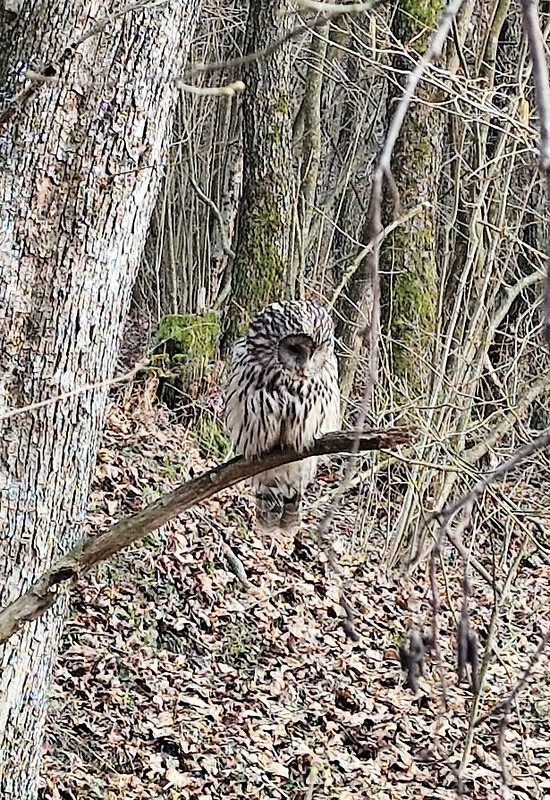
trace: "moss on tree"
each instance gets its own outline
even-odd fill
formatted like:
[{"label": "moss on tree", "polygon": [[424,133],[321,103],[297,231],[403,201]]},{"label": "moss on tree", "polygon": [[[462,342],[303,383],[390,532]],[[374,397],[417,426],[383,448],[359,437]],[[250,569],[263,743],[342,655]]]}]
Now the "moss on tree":
[{"label": "moss on tree", "polygon": [[[236,226],[235,258],[231,267],[230,284],[230,300],[224,311],[223,355],[227,355],[235,339],[242,334],[252,318],[260,309],[283,296],[284,275],[290,249],[290,233],[292,228],[294,183],[292,179],[292,128],[290,95],[291,45],[287,42],[271,54],[265,63],[254,60],[244,67],[243,80],[250,89],[242,97],[243,129],[243,185]],[[250,0],[244,47],[246,53],[261,51],[288,31],[291,21],[281,13],[285,7],[281,0]]]},{"label": "moss on tree", "polygon": [[[239,233],[239,245],[233,267],[232,298],[232,312],[227,337],[231,341],[244,332],[255,313],[281,297],[283,293],[283,280],[285,269],[285,263],[278,246],[281,234],[282,220],[275,200],[264,196],[249,198],[247,202],[247,213],[242,215]],[[273,191],[273,181],[271,185]]]},{"label": "moss on tree", "polygon": [[198,363],[205,360],[210,360],[214,357],[219,329],[219,320],[217,314],[210,312],[203,315],[184,314],[180,315],[168,315],[160,322],[156,335],[156,339],[160,346],[164,346],[171,356],[181,361],[185,360],[191,363]]},{"label": "moss on tree", "polygon": [[437,26],[442,8],[441,0],[401,0],[398,5],[395,28],[402,38],[407,41],[416,51],[421,53],[425,51],[430,35]]},{"label": "moss on tree", "polygon": [[155,336],[156,341],[155,354],[152,360],[153,365],[161,369],[162,375],[159,387],[159,394],[162,400],[172,407],[179,405],[185,395],[195,396],[198,392],[196,387],[202,380],[209,364],[215,360],[220,327],[218,315],[212,312],[201,315],[184,314],[180,315],[168,315],[160,323]]},{"label": "moss on tree", "polygon": [[[442,117],[434,106],[435,91],[429,87],[421,87],[418,94],[425,103],[413,103],[409,110],[394,152],[392,171],[399,194],[402,209],[407,212],[420,203],[426,204],[406,224],[397,228],[383,244],[381,254],[381,269],[383,276],[383,324],[390,341],[391,370],[408,388],[408,393],[420,394],[426,389],[427,373],[426,362],[430,363],[437,323],[439,280],[437,265],[437,252],[435,208],[437,201],[438,178],[441,168]],[[441,13],[441,3],[428,0],[402,0],[396,13],[394,29],[406,46],[423,52]],[[392,199],[386,197],[386,224],[393,215]],[[398,67],[405,72],[410,70],[410,63],[404,63],[397,55]]]}]

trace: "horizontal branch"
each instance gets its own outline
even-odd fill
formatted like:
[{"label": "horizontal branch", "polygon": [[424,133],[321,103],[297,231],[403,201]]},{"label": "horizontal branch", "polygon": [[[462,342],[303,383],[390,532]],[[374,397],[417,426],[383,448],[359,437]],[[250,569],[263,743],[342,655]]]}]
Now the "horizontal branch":
[{"label": "horizontal branch", "polygon": [[7,641],[23,624],[39,617],[54,604],[58,594],[51,589],[64,582],[77,577],[95,565],[121,551],[189,508],[225,489],[267,470],[301,460],[307,457],[372,450],[391,449],[410,440],[410,436],[406,431],[398,429],[364,431],[359,435],[355,432],[338,432],[327,434],[321,438],[304,454],[288,450],[272,452],[257,460],[247,461],[239,457],[181,485],[173,491],[162,496],[144,509],[116,523],[98,535],[84,537],[33,584],[29,590],[0,611],[0,643]]}]

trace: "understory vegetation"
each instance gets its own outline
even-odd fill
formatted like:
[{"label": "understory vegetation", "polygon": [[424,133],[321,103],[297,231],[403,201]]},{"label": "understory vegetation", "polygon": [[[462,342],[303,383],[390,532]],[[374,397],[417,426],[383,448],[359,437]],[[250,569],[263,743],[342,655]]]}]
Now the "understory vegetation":
[{"label": "understory vegetation", "polygon": [[[373,270],[372,183],[376,163],[407,83],[440,23],[440,5],[402,2],[362,13],[309,18],[298,36],[288,34],[301,15],[272,15],[265,4],[206,4],[192,62],[219,65],[190,72],[195,90],[181,94],[168,168],[136,287],[127,337],[140,327],[142,355],[154,347],[146,375],[114,398],[94,480],[89,530],[99,529],[229,455],[221,414],[225,364],[232,342],[259,308],[278,297],[310,297],[328,306],[335,318],[346,425],[364,416],[367,425],[402,427],[412,432],[413,444],[397,453],[362,456],[332,512],[330,539],[338,568],[319,539],[319,521],[330,507],[345,473],[343,461],[332,458],[311,495],[308,520],[298,537],[263,537],[254,532],[251,497],[241,485],[183,514],[145,542],[78,583],[52,691],[43,800],[91,796],[103,798],[341,798],[547,798],[550,793],[548,726],[550,687],[545,647],[550,607],[550,468],[547,452],[536,452],[481,493],[446,528],[433,512],[445,507],[548,426],[549,359],[539,330],[548,219],[537,159],[534,103],[519,3],[498,2],[463,4],[441,56],[425,71],[399,131],[382,199],[379,269],[381,313],[378,384],[363,403],[370,362],[365,331],[371,331],[378,278]],[[346,636],[345,616],[353,616],[354,637]],[[281,44],[268,58],[261,54],[277,38]]]},{"label": "understory vegetation", "polygon": [[[401,0],[391,3],[331,3],[314,0],[173,0],[133,3],[6,3],[0,10],[0,197],[0,716],[0,800],[35,800],[43,750],[39,800],[330,800],[550,799],[550,273],[549,269],[550,89],[546,82],[550,5],[532,0]],[[253,499],[242,473],[222,492],[209,470],[254,469],[234,461],[222,416],[231,348],[260,308],[281,298],[313,299],[334,318],[345,431],[326,437],[333,445],[305,499],[307,517],[298,533],[259,533],[254,524]],[[172,510],[163,495],[199,476],[212,489]],[[379,443],[356,456],[332,455],[356,427]],[[127,517],[157,500],[165,515],[142,528]],[[98,551],[117,521],[127,537]],[[297,459],[300,454],[276,451],[265,458]]]},{"label": "understory vegetation", "polygon": [[[72,592],[72,604],[53,683],[46,740],[43,799],[94,798],[116,800],[267,797],[272,798],[455,798],[457,772],[463,776],[464,797],[501,798],[503,771],[508,769],[509,797],[542,800],[550,790],[548,759],[549,674],[546,661],[533,668],[528,686],[513,699],[505,725],[501,714],[487,715],[507,695],[529,663],[550,614],[548,550],[542,548],[547,516],[548,468],[531,467],[539,485],[526,492],[524,479],[514,475],[492,491],[482,503],[483,524],[464,537],[472,565],[469,623],[479,636],[479,659],[488,663],[479,695],[473,694],[469,677],[456,681],[456,634],[463,594],[463,566],[452,547],[444,546],[437,559],[438,629],[442,674],[433,653],[427,657],[417,693],[406,686],[398,655],[413,627],[429,637],[434,608],[425,572],[408,575],[387,568],[394,525],[399,513],[397,486],[388,485],[387,476],[372,480],[372,464],[365,464],[335,516],[333,544],[346,580],[347,597],[354,607],[359,642],[350,643],[343,632],[339,579],[330,570],[315,535],[316,524],[334,494],[341,468],[337,459],[322,469],[317,489],[311,493],[306,524],[297,538],[279,534],[267,538],[254,533],[251,495],[238,486],[189,511],[140,544],[78,581]],[[150,378],[112,401],[94,480],[87,530],[97,531],[215,463],[196,435],[155,403],[156,381]],[[242,562],[248,586],[236,577],[227,549]],[[204,400],[211,410],[219,406],[219,395],[214,391]],[[515,507],[517,517],[502,518],[502,503]],[[525,533],[531,521],[537,521],[538,534]]]}]

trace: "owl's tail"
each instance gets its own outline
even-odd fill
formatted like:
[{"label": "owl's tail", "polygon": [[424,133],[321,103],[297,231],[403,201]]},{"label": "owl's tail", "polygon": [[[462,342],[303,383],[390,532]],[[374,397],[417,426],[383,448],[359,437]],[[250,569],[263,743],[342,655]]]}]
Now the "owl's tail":
[{"label": "owl's tail", "polygon": [[301,495],[295,493],[291,496],[287,496],[282,492],[280,487],[263,486],[256,492],[256,517],[259,527],[265,531],[271,531],[279,529],[287,531],[296,529],[300,527],[302,517],[301,513],[302,501]]}]

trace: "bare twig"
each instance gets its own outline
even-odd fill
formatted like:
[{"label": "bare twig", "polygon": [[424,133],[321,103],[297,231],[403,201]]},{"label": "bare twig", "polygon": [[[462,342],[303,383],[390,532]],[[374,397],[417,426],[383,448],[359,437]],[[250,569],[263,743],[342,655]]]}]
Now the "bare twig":
[{"label": "bare twig", "polygon": [[536,439],[523,445],[515,451],[511,457],[503,462],[493,471],[481,479],[467,492],[461,496],[455,501],[427,515],[422,522],[419,533],[419,543],[415,551],[407,563],[408,568],[414,568],[426,554],[426,549],[432,549],[424,546],[425,533],[432,522],[437,522],[446,535],[451,544],[456,548],[463,560],[469,561],[491,586],[492,578],[484,567],[467,554],[461,538],[448,524],[455,515],[462,509],[466,509],[459,526],[463,529],[469,522],[476,501],[492,483],[499,480],[532,455],[550,446],[550,427]]},{"label": "bare twig", "polygon": [[[469,660],[475,664],[476,680],[473,689],[473,694],[468,727],[464,740],[462,755],[457,772],[457,783],[459,788],[464,786],[464,777],[473,747],[479,709],[483,698],[483,691],[492,655],[494,651],[500,615],[516,576],[524,555],[525,545],[525,539],[507,574],[502,590],[498,593],[494,574],[493,579],[494,602],[490,622],[485,636],[483,660],[479,666],[478,662],[479,656],[477,638],[472,639],[470,646],[471,650]],[[461,524],[457,527],[456,538],[461,541],[465,522],[469,520],[473,512],[473,503],[467,507]],[[465,550],[464,546],[461,542],[461,548]],[[466,648],[469,642],[466,640]]]},{"label": "bare twig", "polygon": [[432,512],[427,518],[426,523],[436,520],[443,526],[461,509],[474,503],[484,492],[490,484],[503,477],[525,460],[536,453],[550,446],[550,428],[548,428],[536,439],[519,447],[511,457],[503,462],[493,471],[477,482],[470,491],[466,493],[454,502],[437,511]]},{"label": "bare twig", "polygon": [[[191,186],[201,201],[207,205],[211,210],[216,220],[222,245],[223,252],[231,259],[235,259],[235,253],[230,244],[226,229],[224,218],[220,210],[212,198],[207,195],[198,184],[195,172],[193,152],[191,142],[192,141],[189,127],[186,122],[186,127],[188,131],[187,138],[188,168],[189,166],[188,179]],[[244,85],[240,82],[235,83],[240,83],[244,89]]]},{"label": "bare twig", "polygon": [[392,448],[409,440],[408,432],[397,429],[364,431],[358,439],[357,433],[339,432],[327,434],[321,438],[305,453],[297,453],[289,450],[272,452],[255,461],[246,461],[239,457],[183,484],[170,493],[164,495],[141,511],[120,521],[96,536],[83,538],[63,557],[35,581],[31,588],[0,612],[0,643],[5,642],[25,623],[38,618],[56,602],[57,594],[53,589],[60,584],[76,577],[158,528],[187,509],[227,488],[264,471],[307,458],[312,455],[325,455],[354,451]]},{"label": "bare twig", "polygon": [[266,59],[287,42],[297,39],[303,35],[325,25],[330,22],[351,13],[364,12],[373,9],[381,0],[371,0],[373,1],[356,5],[329,6],[328,13],[319,14],[290,30],[278,39],[274,41],[262,50],[242,56],[221,61],[195,65],[186,70],[184,74],[185,80],[197,74],[217,72],[246,65],[253,62],[260,62]]},{"label": "bare twig", "polygon": [[201,87],[188,84],[180,79],[176,79],[175,83],[177,87],[183,91],[200,96],[223,96],[232,97],[236,94],[245,90],[246,86],[242,81],[238,80],[222,86],[212,87]]},{"label": "bare twig", "polygon": [[369,255],[367,264],[372,287],[372,309],[370,322],[365,331],[365,338],[369,348],[368,371],[365,401],[368,402],[376,384],[378,371],[378,355],[380,320],[380,294],[379,263],[380,243],[383,232],[381,220],[381,212],[383,185],[386,179],[395,194],[395,189],[391,172],[391,163],[392,155],[408,109],[413,99],[420,80],[432,61],[440,56],[446,39],[463,0],[451,0],[443,11],[437,28],[431,38],[428,48],[416,67],[409,75],[405,91],[398,105],[390,125],[373,179],[370,208],[370,238],[373,243],[372,251]]},{"label": "bare twig", "polygon": [[[540,127],[540,167],[546,181],[547,189],[547,204],[550,204],[550,84],[545,54],[545,42],[541,31],[536,0],[522,0],[521,4],[522,8],[523,24],[528,41],[533,70],[533,80],[535,88],[535,95]],[[550,349],[550,254],[549,252],[544,290],[543,315],[543,325],[546,342]]]},{"label": "bare twig", "polygon": [[94,391],[116,385],[130,380],[136,376],[138,372],[148,364],[148,359],[141,361],[133,368],[129,371],[116,377],[90,384],[86,384],[75,389],[44,400],[40,401],[24,406],[11,409],[7,411],[0,412],[0,422],[27,413],[58,403],[75,396],[90,391]]},{"label": "bare twig", "polygon": [[[358,440],[367,418],[368,410],[378,378],[378,353],[380,330],[380,297],[379,258],[380,244],[384,236],[384,230],[381,219],[382,193],[384,178],[393,186],[393,181],[390,168],[393,151],[409,106],[413,98],[420,79],[432,60],[440,55],[451,25],[463,0],[452,0],[443,12],[438,27],[432,37],[427,51],[414,71],[410,73],[406,90],[400,101],[389,128],[374,175],[369,212],[369,243],[365,249],[368,253],[367,258],[367,273],[370,277],[370,283],[372,295],[370,319],[363,332],[363,339],[368,348],[368,360],[367,373],[361,405],[356,425],[356,435]],[[318,526],[318,537],[325,549],[331,566],[335,573],[339,572],[335,559],[331,557],[332,550],[328,537],[328,533],[336,510],[341,498],[347,490],[352,477],[356,462],[358,448],[351,451],[351,457],[348,462],[344,477],[325,515]],[[345,582],[341,588],[341,603],[344,610],[350,606],[346,596],[346,587]]]},{"label": "bare twig", "polygon": [[441,705],[443,711],[447,711],[449,706],[447,683],[445,675],[439,633],[439,623],[441,612],[441,606],[437,581],[436,560],[440,558],[442,535],[440,535],[438,542],[431,555],[429,571],[430,588],[431,594],[430,600],[432,608],[431,641],[432,647],[435,653],[441,686]]},{"label": "bare twig", "polygon": [[532,655],[523,673],[506,697],[502,699],[487,712],[478,718],[475,723],[476,727],[485,722],[495,715],[502,714],[509,715],[513,702],[519,694],[525,687],[534,669],[541,657],[550,642],[550,627],[545,631],[542,635],[536,649]]},{"label": "bare twig", "polygon": [[221,544],[221,549],[229,569],[238,579],[245,589],[255,592],[255,588],[248,578],[243,563],[226,541],[222,537]]},{"label": "bare twig", "polygon": [[329,309],[333,308],[338,298],[365,258],[371,254],[376,243],[380,244],[390,233],[416,216],[423,209],[430,205],[427,201],[423,201],[407,212],[386,226],[380,234],[377,241],[372,240],[355,255],[351,264],[342,277],[331,298],[330,302],[326,304]]}]

